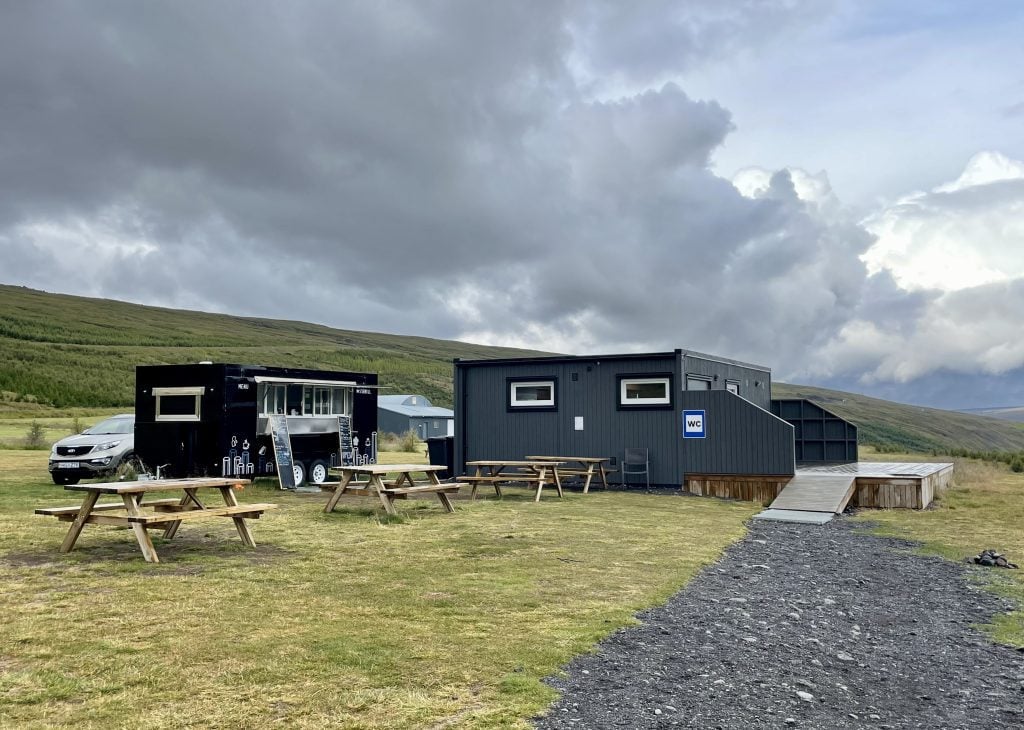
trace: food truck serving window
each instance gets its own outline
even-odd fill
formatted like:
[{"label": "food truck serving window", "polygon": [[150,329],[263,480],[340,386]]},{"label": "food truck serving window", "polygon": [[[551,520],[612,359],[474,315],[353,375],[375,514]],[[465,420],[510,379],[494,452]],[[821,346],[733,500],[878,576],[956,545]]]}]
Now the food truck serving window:
[{"label": "food truck serving window", "polygon": [[352,389],[351,385],[336,386],[325,384],[303,384],[286,382],[259,382],[260,416],[279,414],[286,414],[290,416],[317,416],[352,415]]},{"label": "food truck serving window", "polygon": [[201,387],[156,387],[152,389],[152,393],[156,400],[155,409],[155,421],[199,421],[201,414],[201,400],[206,388]]}]

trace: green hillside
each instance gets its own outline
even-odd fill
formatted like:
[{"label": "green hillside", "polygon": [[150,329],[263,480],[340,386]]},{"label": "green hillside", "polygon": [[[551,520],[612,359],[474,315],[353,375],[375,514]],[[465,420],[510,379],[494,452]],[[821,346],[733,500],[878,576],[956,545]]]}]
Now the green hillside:
[{"label": "green hillside", "polygon": [[[115,301],[46,293],[21,287],[0,285],[0,412],[45,416],[49,410],[72,408],[128,408],[133,404],[134,369],[137,364],[166,364],[211,361],[377,372],[385,393],[421,393],[442,406],[452,405],[452,359],[521,356],[541,353],[426,338],[341,330],[309,323],[252,318],[151,307]],[[1024,450],[1024,424],[969,414],[909,406],[853,394],[812,387],[774,383],[774,397],[807,397],[859,425],[861,442],[885,448],[944,452],[954,448],[1015,451]]]},{"label": "green hillside", "polygon": [[772,393],[774,398],[806,398],[856,424],[860,443],[873,445],[884,449],[923,452],[936,451],[942,453],[955,449],[1014,451],[1024,450],[1024,424],[970,414],[901,404],[856,394],[808,386],[773,383]]},{"label": "green hillside", "polygon": [[128,407],[134,403],[134,366],[141,364],[179,364],[204,360],[379,373],[385,393],[416,393],[425,395],[441,406],[452,405],[452,359],[520,356],[538,353],[425,338],[340,330],[314,324],[166,309],[114,301],[47,293],[20,287],[0,285],[0,410],[23,412],[72,407]]}]

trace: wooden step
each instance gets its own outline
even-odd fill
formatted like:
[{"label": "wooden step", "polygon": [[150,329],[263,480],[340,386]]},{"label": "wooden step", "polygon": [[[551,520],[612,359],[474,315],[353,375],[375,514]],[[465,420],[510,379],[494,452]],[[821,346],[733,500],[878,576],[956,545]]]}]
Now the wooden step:
[{"label": "wooden step", "polygon": [[[46,515],[48,516],[75,515],[80,511],[81,505],[76,506],[41,508],[34,510],[34,514]],[[139,507],[143,509],[149,507],[159,507],[175,505],[179,505],[181,499],[173,498],[154,500],[143,502]],[[96,504],[91,511],[119,510],[124,510],[125,506],[123,502],[112,503]]]},{"label": "wooden step", "polygon": [[258,518],[264,511],[277,508],[278,504],[262,503],[253,503],[234,506],[203,509],[197,509],[181,512],[171,512],[149,515],[127,516],[127,523],[134,524],[150,525],[198,519],[217,516],[238,516],[248,518]]},{"label": "wooden step", "polygon": [[793,477],[770,505],[768,509],[781,510],[799,510],[803,511],[841,513],[846,507],[855,492],[855,477],[851,475],[838,475],[801,473]]}]

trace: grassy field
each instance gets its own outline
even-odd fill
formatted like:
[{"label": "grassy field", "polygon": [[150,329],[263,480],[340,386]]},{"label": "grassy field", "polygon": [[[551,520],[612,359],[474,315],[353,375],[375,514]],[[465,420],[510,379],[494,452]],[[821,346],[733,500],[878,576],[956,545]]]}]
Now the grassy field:
[{"label": "grassy field", "polygon": [[[66,408],[132,408],[135,365],[199,362],[205,360],[378,373],[384,393],[418,393],[447,408],[452,405],[452,358],[478,359],[539,354],[534,352],[417,337],[334,329],[314,324],[148,307],[124,302],[54,294],[0,284],[0,418],[29,417],[60,417]],[[1024,451],[1024,424],[973,415],[904,405],[848,393],[775,382],[773,397],[808,397],[858,424],[862,443],[927,452],[962,448],[984,450]]]},{"label": "grassy field", "polygon": [[[368,499],[346,497],[336,514],[323,514],[324,497],[285,493],[263,482],[240,493],[241,501],[276,501],[281,507],[253,524],[258,549],[245,550],[230,524],[185,525],[173,542],[155,538],[163,563],[145,564],[129,532],[90,525],[70,555],[56,552],[67,524],[30,514],[35,507],[80,501],[48,483],[43,452],[0,450],[0,616],[0,725],[23,727],[215,727],[468,728],[527,727],[527,718],[544,710],[555,694],[540,680],[616,628],[631,622],[634,611],[663,601],[744,532],[743,522],[756,511],[755,505],[694,498],[610,492],[531,502],[523,489],[502,500],[456,501],[457,513],[448,515],[432,500],[402,502],[398,518],[383,518]],[[424,456],[392,452],[381,456],[394,464]]]},{"label": "grassy field", "polygon": [[[1024,475],[1011,473],[1006,466],[969,459],[955,459],[955,486],[947,491],[931,508],[923,511],[901,510],[864,511],[858,518],[878,524],[880,533],[924,542],[923,550],[958,562],[991,548],[1008,555],[1010,560],[1024,566]],[[1024,570],[990,570],[983,572],[987,586],[1011,597],[1024,608]],[[990,630],[997,641],[1024,648],[1024,609],[998,618]],[[923,457],[916,454],[878,454],[866,449],[861,458],[890,461],[949,461],[949,459]]]}]

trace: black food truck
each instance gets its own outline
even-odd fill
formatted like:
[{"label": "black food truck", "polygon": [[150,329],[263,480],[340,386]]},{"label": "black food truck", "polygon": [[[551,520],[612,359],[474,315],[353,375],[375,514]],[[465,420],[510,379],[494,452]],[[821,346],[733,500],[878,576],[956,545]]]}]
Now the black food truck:
[{"label": "black food truck", "polygon": [[135,425],[135,452],[149,470],[160,466],[160,477],[235,476],[250,478],[279,475],[282,487],[297,487],[307,482],[318,484],[327,480],[329,466],[377,463],[377,374],[212,363],[136,366]]}]

